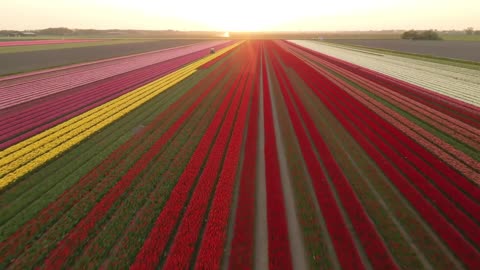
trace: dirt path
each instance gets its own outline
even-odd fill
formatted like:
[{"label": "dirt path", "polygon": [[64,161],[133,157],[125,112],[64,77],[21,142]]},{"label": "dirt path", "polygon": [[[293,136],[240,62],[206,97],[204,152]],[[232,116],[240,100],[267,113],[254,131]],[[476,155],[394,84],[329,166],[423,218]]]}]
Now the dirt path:
[{"label": "dirt path", "polygon": [[[282,134],[280,131],[280,125],[275,102],[272,102],[272,109],[275,132],[276,142],[278,153],[281,177],[286,211],[290,245],[294,269],[308,269],[306,257],[306,253],[302,235],[302,231],[299,224],[295,204],[294,192],[292,188],[292,183],[293,179],[291,179],[288,169],[288,162],[286,156],[286,150],[282,142],[283,138]],[[275,94],[273,90],[273,85],[268,68],[267,69],[268,78],[270,87],[270,95],[275,99]]]},{"label": "dirt path", "polygon": [[[255,238],[254,269],[268,269],[268,240],[267,217],[266,189],[265,168],[265,159],[264,150],[265,146],[264,119],[263,96],[263,76],[260,75],[259,105],[258,137],[257,160],[258,160],[256,188],[256,197]],[[261,59],[260,68],[263,64],[263,59]]]}]

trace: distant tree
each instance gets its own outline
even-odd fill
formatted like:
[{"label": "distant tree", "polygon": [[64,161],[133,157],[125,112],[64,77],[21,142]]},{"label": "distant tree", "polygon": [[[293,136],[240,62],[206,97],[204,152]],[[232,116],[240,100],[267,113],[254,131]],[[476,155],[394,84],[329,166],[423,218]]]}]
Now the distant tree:
[{"label": "distant tree", "polygon": [[404,39],[414,39],[416,38],[418,34],[417,31],[416,31],[412,29],[412,30],[407,31],[402,34],[401,38]]},{"label": "distant tree", "polygon": [[422,32],[419,39],[428,40],[439,40],[441,39],[437,31],[432,30],[429,30]]},{"label": "distant tree", "polygon": [[21,35],[21,32],[20,31],[10,30],[0,30],[0,36],[17,36]]},{"label": "distant tree", "polygon": [[60,27],[56,28],[49,28],[35,31],[37,34],[42,35],[70,35],[74,33],[74,31],[70,29],[63,27]]},{"label": "distant tree", "polygon": [[436,30],[418,31],[414,30],[411,30],[404,32],[401,37],[402,39],[419,40],[441,40],[441,38]]},{"label": "distant tree", "polygon": [[480,30],[477,30],[473,33],[476,35],[480,35]]},{"label": "distant tree", "polygon": [[464,30],[467,35],[473,35],[474,33],[474,28],[473,27],[469,27]]}]

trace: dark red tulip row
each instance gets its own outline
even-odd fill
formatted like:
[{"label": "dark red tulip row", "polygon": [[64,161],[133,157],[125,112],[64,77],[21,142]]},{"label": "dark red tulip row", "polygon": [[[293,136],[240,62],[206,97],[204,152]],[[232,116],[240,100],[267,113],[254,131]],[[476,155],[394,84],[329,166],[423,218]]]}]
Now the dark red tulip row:
[{"label": "dark red tulip row", "polygon": [[[233,237],[231,248],[229,267],[231,269],[253,269],[254,252],[255,200],[256,189],[255,191],[257,168],[256,170],[257,163],[258,135],[259,101],[260,81],[258,73],[255,79],[255,86],[252,99],[252,103],[250,107],[248,126],[244,151],[244,156],[239,185],[239,191]],[[256,72],[261,71],[257,66]]]},{"label": "dark red tulip row", "polygon": [[[480,267],[480,254],[474,246],[479,246],[480,242],[478,233],[479,229],[475,223],[443,197],[433,188],[419,171],[423,172],[428,169],[424,166],[414,169],[398,151],[404,147],[400,141],[406,137],[384,120],[377,116],[360,103],[343,91],[334,86],[329,80],[322,81],[322,77],[312,68],[297,58],[290,56],[290,64],[294,64],[300,75],[313,90],[318,97],[330,110],[375,161],[400,191],[412,204],[427,222],[469,268],[475,269]],[[436,203],[429,202],[428,197],[434,199]],[[383,133],[382,129],[388,130],[389,134]],[[398,141],[391,141],[390,138],[398,138]],[[421,189],[425,194],[420,193],[417,188]],[[448,221],[443,215],[449,216]],[[383,136],[376,132],[382,132]],[[420,148],[415,148],[420,152]]]}]

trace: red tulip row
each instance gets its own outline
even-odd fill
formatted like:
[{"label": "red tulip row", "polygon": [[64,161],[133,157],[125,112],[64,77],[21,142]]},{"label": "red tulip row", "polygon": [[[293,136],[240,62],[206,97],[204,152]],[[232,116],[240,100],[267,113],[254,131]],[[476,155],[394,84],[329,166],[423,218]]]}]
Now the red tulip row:
[{"label": "red tulip row", "polygon": [[[480,242],[478,234],[479,229],[477,225],[431,187],[423,174],[416,170],[405,160],[404,155],[399,153],[404,147],[401,142],[414,144],[402,137],[406,137],[379,116],[373,113],[346,93],[327,82],[320,88],[319,81],[321,77],[309,66],[297,59],[295,63],[297,70],[302,70],[300,74],[308,85],[313,89],[321,101],[335,114],[337,118],[377,163],[401,192],[414,206],[417,210],[430,225],[435,230],[466,265],[474,270],[480,266],[480,255],[474,246],[479,246]],[[418,188],[422,189],[426,195],[435,200],[438,209],[422,194],[416,189],[409,179],[415,182]],[[425,165],[418,168],[422,173],[429,170]],[[447,220],[440,212],[452,218]],[[455,223],[459,230],[452,226],[450,222]],[[396,142],[391,138],[399,138]],[[418,146],[416,151],[422,151]],[[473,244],[465,238],[470,238]],[[434,157],[428,161],[432,162]]]},{"label": "red tulip row", "polygon": [[245,60],[254,65],[246,72],[250,75],[245,81],[245,89],[235,122],[222,169],[220,173],[218,182],[210,208],[208,215],[207,222],[196,260],[195,269],[220,269],[227,235],[228,221],[231,213],[233,194],[237,172],[239,169],[241,149],[243,145],[243,139],[245,131],[251,96],[254,89],[252,85],[258,86],[259,79],[257,75],[258,65],[258,45],[249,43],[245,45],[252,49],[251,54],[248,50]]},{"label": "red tulip row", "polygon": [[[230,153],[227,149],[232,150],[239,149],[241,146],[234,146],[231,144],[241,144],[242,140],[236,137],[237,141],[232,141],[232,130],[235,131],[233,127],[242,124],[237,122],[239,117],[241,119],[245,117],[246,111],[241,109],[241,105],[248,103],[249,96],[246,92],[245,85],[252,80],[249,77],[249,71],[251,68],[251,63],[247,62],[247,69],[243,72],[241,80],[229,90],[235,92],[234,99],[226,115],[204,167],[177,231],[164,266],[167,269],[184,269],[188,267],[195,251],[195,243],[199,241],[204,221],[205,219],[210,224],[211,220],[218,217],[206,217],[207,211],[211,202],[212,194],[215,187],[220,188],[218,185],[223,184],[218,181],[229,181],[233,182],[235,178],[228,177],[235,174],[234,168],[225,166],[231,165],[226,155]],[[226,174],[217,181],[218,175],[222,172],[222,164]],[[211,205],[210,211],[214,210],[215,205]],[[212,256],[212,260],[219,259]],[[212,235],[207,235],[204,237],[212,237]],[[221,199],[230,200],[227,197]],[[223,163],[224,159],[228,163]],[[218,255],[214,253],[211,255]]]},{"label": "red tulip row", "polygon": [[[170,196],[157,219],[152,230],[145,241],[134,262],[131,269],[154,269],[159,265],[161,257],[165,250],[168,242],[172,236],[182,214],[184,208],[189,199],[189,195],[195,186],[197,181],[196,180],[202,170],[202,167],[209,164],[204,162],[209,155],[210,148],[218,142],[217,135],[235,94],[235,102],[238,103],[240,99],[238,92],[234,91],[233,85],[238,85],[243,77],[247,67],[243,67],[239,75],[233,78],[233,84],[228,86],[228,93],[214,117],[208,128],[179,179]],[[232,108],[236,105],[233,103]],[[206,196],[204,193],[200,195]],[[185,247],[191,249],[193,247]],[[204,171],[202,174],[208,172]]]},{"label": "red tulip row", "polygon": [[[258,75],[255,79],[252,101],[250,108],[248,124],[244,153],[243,165],[241,169],[241,173],[239,187],[239,191],[232,243],[229,266],[230,269],[249,269],[253,268],[254,252],[255,200],[255,182],[257,171],[257,157],[259,105],[259,101],[260,81]],[[259,72],[258,65],[257,67],[255,72]]]},{"label": "red tulip row", "polygon": [[290,43],[291,45],[309,53],[318,56],[347,70],[375,82],[396,92],[428,106],[470,125],[476,128],[480,128],[480,114],[478,114],[478,108],[473,105],[458,100],[432,91],[391,77],[356,65],[300,46],[296,44]]},{"label": "red tulip row", "polygon": [[[333,157],[322,137],[316,128],[313,120],[304,107],[293,87],[290,83],[278,60],[274,58],[272,61],[278,78],[285,78],[284,84],[281,83],[281,87],[282,93],[287,103],[287,106],[298,136],[302,147],[302,151],[306,153],[308,145],[307,132],[311,136],[313,144],[321,157],[331,181],[337,192],[341,202],[350,219],[360,241],[363,245],[366,253],[374,268],[385,269],[398,269],[386,246],[377,231],[374,225],[370,220],[358,197],[355,193]],[[296,64],[291,60],[294,56],[276,47],[280,59],[292,65]],[[305,156],[307,164],[311,162],[319,162],[314,156],[311,148],[308,156]],[[312,176],[315,183],[321,181],[325,184],[324,189],[329,189],[327,180]],[[295,101],[298,109],[299,115],[295,111],[292,99]],[[301,126],[301,118],[305,122],[306,131]],[[325,83],[321,80],[317,80],[316,84],[321,86]],[[288,90],[293,99],[288,98]],[[313,167],[309,166],[309,171],[312,171]],[[320,169],[320,163],[315,166]],[[344,260],[340,259],[341,264]],[[301,72],[301,68],[297,71]],[[336,253],[339,254],[339,249]]]},{"label": "red tulip row", "polygon": [[285,204],[281,180],[281,176],[276,139],[272,106],[271,89],[269,73],[267,68],[268,54],[264,52],[270,48],[264,47],[262,55],[263,63],[262,67],[263,91],[264,120],[265,142],[264,150],[265,160],[265,177],[267,193],[266,195],[267,211],[268,247],[269,265],[270,269],[293,269],[291,254]]}]

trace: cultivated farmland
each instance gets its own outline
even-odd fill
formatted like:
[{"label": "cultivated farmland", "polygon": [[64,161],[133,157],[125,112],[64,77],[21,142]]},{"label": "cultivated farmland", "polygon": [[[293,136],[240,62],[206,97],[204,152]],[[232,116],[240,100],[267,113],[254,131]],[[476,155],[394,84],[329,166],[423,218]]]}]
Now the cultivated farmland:
[{"label": "cultivated farmland", "polygon": [[356,39],[347,39],[345,40],[331,40],[331,42],[346,44],[359,45],[368,47],[386,49],[410,53],[430,55],[440,57],[459,59],[480,62],[480,41],[467,41],[455,40],[456,41],[449,40],[444,41],[414,40],[378,40]]},{"label": "cultivated farmland", "polygon": [[97,41],[93,39],[67,39],[65,40],[26,40],[6,41],[0,42],[0,47],[19,46],[44,45],[51,44],[77,43],[92,42]]},{"label": "cultivated farmland", "polygon": [[[221,269],[480,269],[480,121],[478,71],[397,57],[385,57],[309,41],[221,41],[205,42],[132,56],[0,78],[0,269],[44,268]],[[211,46],[217,51],[210,55]]]}]

